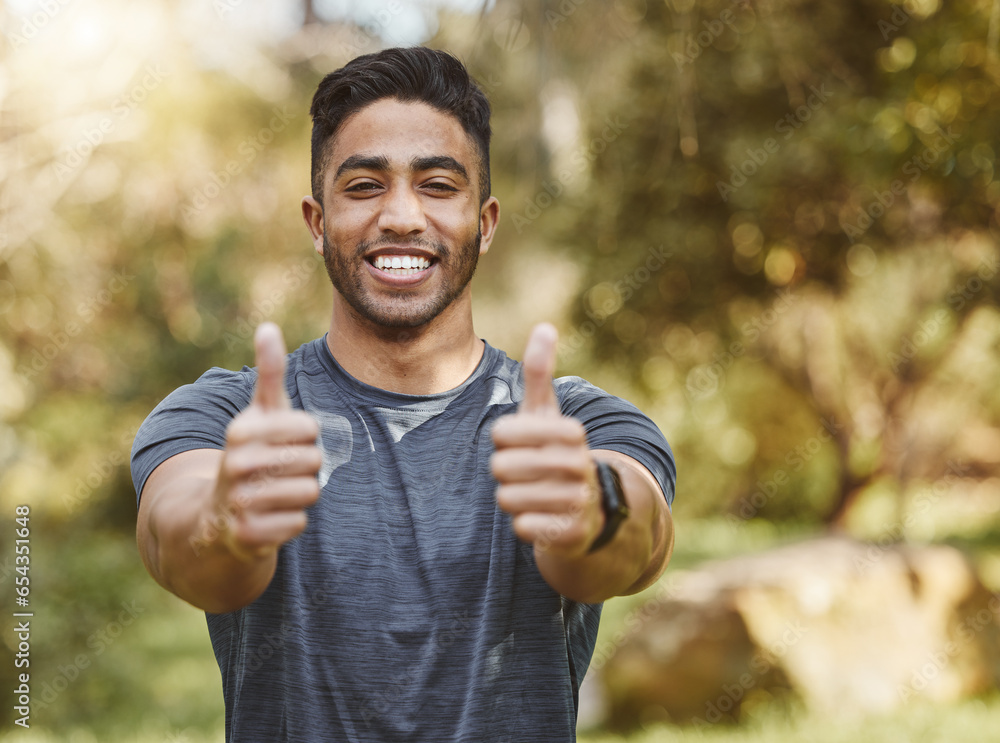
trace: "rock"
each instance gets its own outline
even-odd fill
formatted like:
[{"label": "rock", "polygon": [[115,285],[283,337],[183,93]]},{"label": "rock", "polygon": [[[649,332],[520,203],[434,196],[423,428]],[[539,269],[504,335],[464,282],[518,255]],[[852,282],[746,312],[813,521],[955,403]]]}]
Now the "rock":
[{"label": "rock", "polygon": [[949,702],[993,688],[1000,677],[1000,601],[982,585],[968,559],[949,546],[877,545],[840,537],[826,537],[755,555],[716,562],[672,577],[648,602],[627,617],[623,634],[615,638],[610,649],[596,653],[592,668],[603,691],[608,725],[624,729],[657,718],[681,723],[738,720],[746,702],[793,694],[812,710],[834,714],[888,712],[916,699]]}]

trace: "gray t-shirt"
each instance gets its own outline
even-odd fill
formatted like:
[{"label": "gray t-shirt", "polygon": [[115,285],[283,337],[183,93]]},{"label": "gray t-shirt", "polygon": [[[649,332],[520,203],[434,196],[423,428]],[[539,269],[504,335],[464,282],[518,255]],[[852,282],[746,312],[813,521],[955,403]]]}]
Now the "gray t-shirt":
[{"label": "gray t-shirt", "polygon": [[[579,688],[594,648],[601,606],[568,601],[548,586],[536,568],[531,547],[515,538],[508,515],[497,508],[489,462],[493,449],[489,429],[500,416],[514,411],[524,392],[519,364],[488,344],[478,368],[461,386],[439,395],[417,396],[393,393],[361,383],[338,366],[322,338],[289,353],[285,384],[294,407],[308,411],[320,423],[323,458],[320,500],[309,509],[308,529],[280,549],[276,573],[268,589],[252,604],[231,613],[207,615],[210,636],[223,679],[227,741],[380,742],[574,742]],[[215,368],[163,400],[140,427],[132,451],[132,471],[137,494],[158,464],[185,450],[224,447],[226,426],[252,399],[257,372],[246,367],[237,372]],[[616,450],[637,459],[656,477],[669,502],[673,500],[675,471],[671,450],[657,427],[633,406],[574,376],[554,382],[562,411],[584,423],[590,447]]]}]

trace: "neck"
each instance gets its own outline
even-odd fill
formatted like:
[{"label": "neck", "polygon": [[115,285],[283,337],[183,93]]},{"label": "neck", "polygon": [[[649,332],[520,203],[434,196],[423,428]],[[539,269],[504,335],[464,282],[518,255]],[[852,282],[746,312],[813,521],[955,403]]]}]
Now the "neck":
[{"label": "neck", "polygon": [[387,391],[416,395],[436,394],[458,387],[471,375],[482,358],[485,343],[476,336],[472,321],[470,293],[468,289],[429,324],[413,328],[398,328],[376,325],[358,315],[335,290],[333,315],[326,343],[333,356],[346,372],[360,381]]}]

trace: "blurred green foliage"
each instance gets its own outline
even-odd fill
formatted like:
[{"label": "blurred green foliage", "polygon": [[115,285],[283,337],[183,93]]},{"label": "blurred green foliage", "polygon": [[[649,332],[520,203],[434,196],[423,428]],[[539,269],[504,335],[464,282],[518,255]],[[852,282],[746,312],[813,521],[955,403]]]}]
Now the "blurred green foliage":
[{"label": "blurred green foliage", "polygon": [[[516,357],[533,321],[550,318],[561,327],[560,373],[579,374],[633,401],[653,416],[673,444],[678,463],[679,564],[835,524],[869,537],[987,539],[998,524],[1000,314],[996,310],[1000,190],[995,174],[1000,118],[997,3],[990,1],[681,0],[498,0],[480,14],[442,13],[432,45],[455,51],[482,82],[494,107],[493,178],[503,208],[501,230],[475,281],[477,329]],[[134,496],[126,462],[135,428],[165,393],[216,365],[234,368],[249,362],[251,330],[264,318],[280,323],[291,347],[325,332],[330,286],[299,218],[299,199],[309,191],[308,103],[320,76],[391,37],[393,13],[373,13],[367,25],[249,23],[260,10],[236,4],[95,0],[64,7],[41,23],[36,6],[0,8],[6,40],[0,73],[0,526],[6,551],[15,503],[32,505],[32,682],[39,701],[48,683],[53,699],[33,712],[33,740],[217,740],[222,694],[202,615],[152,584],[134,548]],[[968,705],[954,719],[974,725],[997,714]],[[9,554],[0,555],[0,592],[13,596]],[[917,720],[890,729],[896,737],[930,729]],[[13,663],[3,656],[0,686],[13,683]],[[902,518],[928,499],[932,507],[920,521]],[[717,517],[685,547],[700,517]],[[4,706],[0,726],[12,725],[12,709]]]}]

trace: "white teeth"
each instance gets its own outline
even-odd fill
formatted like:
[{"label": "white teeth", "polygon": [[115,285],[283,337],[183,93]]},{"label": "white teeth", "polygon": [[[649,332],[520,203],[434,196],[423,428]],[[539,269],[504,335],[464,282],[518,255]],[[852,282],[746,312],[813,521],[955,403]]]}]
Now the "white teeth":
[{"label": "white teeth", "polygon": [[373,264],[380,269],[401,275],[409,275],[418,271],[426,269],[430,266],[430,261],[424,257],[416,256],[377,256]]}]

